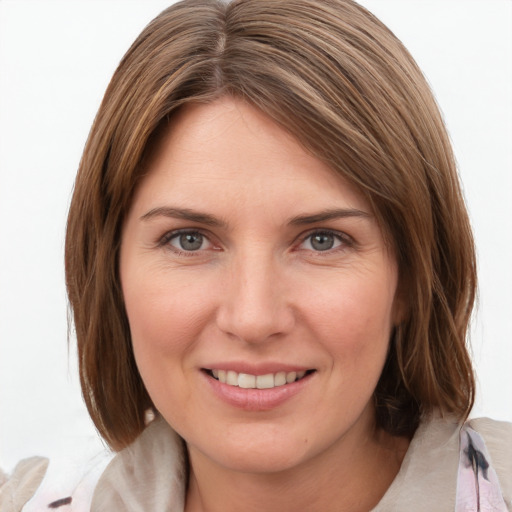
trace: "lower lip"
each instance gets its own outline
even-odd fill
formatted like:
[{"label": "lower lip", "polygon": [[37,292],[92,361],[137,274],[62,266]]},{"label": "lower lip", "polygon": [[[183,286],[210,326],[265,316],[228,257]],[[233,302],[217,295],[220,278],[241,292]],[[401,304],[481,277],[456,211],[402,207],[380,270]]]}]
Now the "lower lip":
[{"label": "lower lip", "polygon": [[314,374],[314,372],[299,380],[289,384],[268,389],[247,389],[222,383],[206,373],[204,375],[208,383],[216,396],[226,403],[237,408],[249,411],[266,411],[271,410],[281,405],[302,391],[308,384]]}]

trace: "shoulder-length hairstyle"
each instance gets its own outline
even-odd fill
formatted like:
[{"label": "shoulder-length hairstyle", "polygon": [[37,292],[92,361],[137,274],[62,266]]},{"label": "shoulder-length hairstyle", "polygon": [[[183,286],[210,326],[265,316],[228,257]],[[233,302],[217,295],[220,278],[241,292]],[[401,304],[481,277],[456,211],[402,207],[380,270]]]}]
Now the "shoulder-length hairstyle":
[{"label": "shoulder-length hairstyle", "polygon": [[389,355],[375,393],[377,425],[395,435],[412,435],[421,417],[437,410],[465,419],[473,404],[475,383],[466,338],[476,287],[474,244],[450,143],[440,112],[424,76],[400,41],[375,17],[352,0],[240,0],[229,3],[216,0],[185,0],[165,10],[145,28],[121,61],[109,85],[93,125],[80,165],[68,218],[66,245],[66,282],[77,335],[81,384],[88,410],[98,430],[111,447],[118,450],[131,443],[144,428],[144,412],[152,405],[135,363],[118,271],[122,226],[156,134],[168,124],[182,104],[196,102],[209,103],[226,94],[250,103],[291,133],[310,152],[354,186],[368,199],[398,261],[399,287],[408,308],[402,323],[395,328],[390,344]]}]

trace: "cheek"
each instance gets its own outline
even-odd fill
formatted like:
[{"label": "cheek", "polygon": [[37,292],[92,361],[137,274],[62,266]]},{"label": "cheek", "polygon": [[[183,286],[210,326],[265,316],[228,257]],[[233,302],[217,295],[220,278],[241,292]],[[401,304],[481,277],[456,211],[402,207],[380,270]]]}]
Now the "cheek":
[{"label": "cheek", "polygon": [[330,300],[320,299],[325,308],[316,308],[318,299],[312,298],[310,310],[314,316],[316,340],[329,355],[330,366],[327,370],[329,386],[325,396],[333,396],[333,410],[337,410],[341,418],[348,418],[352,412],[356,418],[371,401],[386,360],[392,328],[392,304],[393,294],[381,289],[361,284],[350,286],[346,281],[343,293],[330,294]]},{"label": "cheek", "polygon": [[307,301],[302,309],[306,312],[309,322],[317,333],[317,337],[333,355],[335,362],[345,367],[359,368],[366,363],[370,365],[380,367],[385,359],[393,325],[393,305],[395,288],[393,279],[383,278],[377,275],[370,279],[363,279],[355,275],[323,287],[322,291],[307,294]]},{"label": "cheek", "polygon": [[178,423],[188,414],[186,407],[172,408],[170,413],[166,408],[171,404],[188,402],[192,400],[191,389],[184,384],[189,374],[195,370],[192,360],[193,353],[208,314],[207,300],[193,291],[194,287],[186,287],[187,293],[178,293],[175,284],[169,287],[160,274],[156,280],[146,273],[143,280],[138,280],[133,276],[123,282],[123,289],[130,328],[135,361],[145,386],[157,409],[166,412],[167,417]]},{"label": "cheek", "polygon": [[210,315],[211,306],[204,288],[187,283],[187,279],[181,279],[174,277],[172,281],[166,279],[162,272],[141,272],[133,274],[123,280],[123,289],[125,304],[129,322],[135,356],[138,364],[153,360],[163,362],[163,358],[177,357],[186,353],[193,347],[198,334],[202,330]]}]

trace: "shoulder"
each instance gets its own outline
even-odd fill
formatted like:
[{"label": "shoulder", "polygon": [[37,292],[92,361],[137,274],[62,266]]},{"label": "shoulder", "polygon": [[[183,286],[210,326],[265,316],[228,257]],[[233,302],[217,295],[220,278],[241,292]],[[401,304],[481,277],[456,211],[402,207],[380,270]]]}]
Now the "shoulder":
[{"label": "shoulder", "polygon": [[498,421],[487,418],[478,418],[474,419],[470,419],[466,424],[470,427],[481,434],[484,438],[489,450],[495,452],[499,459],[502,459],[501,455],[508,455],[508,461],[512,464],[511,456],[512,454],[512,423],[502,421]]},{"label": "shoulder", "polygon": [[110,512],[114,510],[158,512],[165,510],[169,512],[183,512],[186,481],[186,458],[182,439],[162,420],[157,417],[132,444],[118,453],[105,452],[87,460],[78,460],[72,457],[64,459],[49,459],[36,457],[22,461],[16,467],[12,475],[7,476],[0,472],[0,512],[39,512],[43,510],[72,510],[76,512]]},{"label": "shoulder", "polygon": [[494,469],[497,475],[504,498],[508,506],[512,509],[512,423],[492,420],[488,418],[470,419],[466,425],[482,436],[489,455],[491,465]]},{"label": "shoulder", "polygon": [[0,490],[0,510],[3,512],[19,512],[23,507],[32,497],[40,485],[45,475],[49,463],[48,459],[40,457],[34,457],[22,461],[16,466],[11,476],[3,475]]},{"label": "shoulder", "polygon": [[158,512],[164,510],[170,512],[183,512],[186,482],[186,459],[183,441],[163,419],[157,417],[132,444],[117,454],[109,464],[99,480],[94,493],[91,510],[98,512],[109,512],[113,510]]},{"label": "shoulder", "polygon": [[480,437],[485,445],[475,445],[475,449],[488,454],[489,464],[498,477],[500,491],[508,509],[512,511],[511,491],[512,487],[512,424],[495,421],[486,418],[471,420],[462,425],[455,417],[435,415],[423,420],[413,438],[397,476],[385,495],[373,512],[402,511],[428,512],[435,510],[460,510],[476,510],[476,508],[456,508],[462,499],[456,492],[464,487],[470,492],[475,483],[475,476],[470,472],[469,486],[462,486],[461,470],[471,469],[464,456],[466,433],[470,432],[473,437]]},{"label": "shoulder", "polygon": [[21,461],[16,467],[11,476],[3,478],[4,482],[0,488],[0,512],[37,512],[52,509],[72,510],[76,512],[89,512],[93,492],[98,480],[113,455],[106,451],[86,460],[77,460],[76,456],[63,459],[48,459],[40,457],[35,457]]}]

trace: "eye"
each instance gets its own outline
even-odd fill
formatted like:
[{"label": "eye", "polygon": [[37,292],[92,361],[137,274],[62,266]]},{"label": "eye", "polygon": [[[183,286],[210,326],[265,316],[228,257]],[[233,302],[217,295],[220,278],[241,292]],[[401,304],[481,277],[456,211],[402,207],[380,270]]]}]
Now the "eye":
[{"label": "eye", "polygon": [[193,252],[203,250],[210,248],[212,244],[210,242],[202,233],[195,231],[188,231],[186,232],[170,233],[166,238],[165,242],[167,243],[177,250],[187,252]]},{"label": "eye", "polygon": [[330,231],[316,231],[309,234],[303,241],[300,246],[300,248],[317,252],[323,252],[338,248],[346,241],[340,235]]}]

